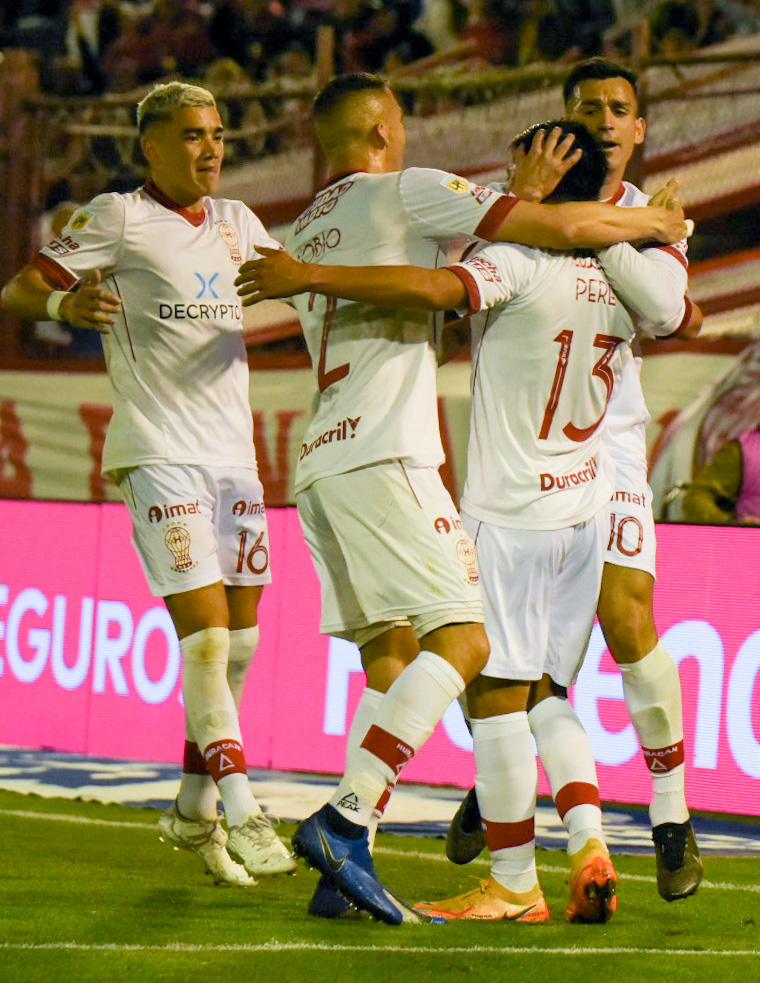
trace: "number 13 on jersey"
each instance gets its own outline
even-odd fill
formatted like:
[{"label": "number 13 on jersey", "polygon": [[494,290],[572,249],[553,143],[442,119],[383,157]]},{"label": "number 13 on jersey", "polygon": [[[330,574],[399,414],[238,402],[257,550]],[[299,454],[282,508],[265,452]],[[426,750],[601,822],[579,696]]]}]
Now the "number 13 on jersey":
[{"label": "number 13 on jersey", "polygon": [[[565,424],[561,431],[571,440],[580,444],[593,435],[602,422],[613,390],[614,378],[610,364],[618,345],[623,343],[624,339],[607,335],[597,334],[594,340],[594,347],[602,349],[603,353],[591,370],[591,375],[602,379],[606,389],[605,405],[602,414],[597,421],[587,427],[578,427],[571,420]],[[539,432],[539,439],[547,439],[552,426],[562,390],[565,383],[574,334],[573,330],[567,329],[560,332],[554,340],[561,345],[550,396],[544,414],[541,428]]]}]

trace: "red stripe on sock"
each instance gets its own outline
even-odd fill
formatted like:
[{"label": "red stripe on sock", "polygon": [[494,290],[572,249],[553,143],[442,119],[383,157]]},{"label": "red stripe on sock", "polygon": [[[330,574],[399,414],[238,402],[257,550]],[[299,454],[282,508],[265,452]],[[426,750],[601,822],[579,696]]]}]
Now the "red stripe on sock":
[{"label": "red stripe on sock", "polygon": [[206,747],[204,754],[207,769],[216,782],[234,773],[247,773],[242,744],[232,740],[221,740],[213,743]]},{"label": "red stripe on sock", "polygon": [[194,742],[186,740],[184,745],[183,768],[183,773],[187,774],[200,775],[205,776],[209,774],[205,760],[198,745]]},{"label": "red stripe on sock", "polygon": [[600,808],[600,797],[598,787],[590,783],[576,782],[571,782],[561,788],[555,797],[555,805],[561,819],[564,819],[565,814],[573,807],[583,804],[589,804]]},{"label": "red stripe on sock", "polygon": [[394,785],[388,785],[385,791],[375,806],[376,811],[382,816],[389,801],[394,787]]},{"label": "red stripe on sock", "polygon": [[683,741],[664,748],[656,749],[642,748],[643,753],[649,770],[653,775],[664,774],[671,771],[678,766],[684,763],[684,752]]},{"label": "red stripe on sock", "polygon": [[373,724],[369,729],[362,743],[361,747],[373,754],[394,771],[397,776],[414,754],[414,750],[398,738]]},{"label": "red stripe on sock", "polygon": [[486,843],[489,851],[519,846],[531,842],[535,837],[535,817],[516,822],[495,822],[484,819]]}]

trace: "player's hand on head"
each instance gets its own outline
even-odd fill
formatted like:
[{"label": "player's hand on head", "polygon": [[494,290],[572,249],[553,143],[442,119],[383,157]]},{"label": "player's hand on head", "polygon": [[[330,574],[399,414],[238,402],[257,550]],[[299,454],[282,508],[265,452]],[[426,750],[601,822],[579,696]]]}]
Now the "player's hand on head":
[{"label": "player's hand on head", "polygon": [[541,201],[555,189],[564,175],[582,157],[582,150],[574,147],[575,140],[572,134],[563,134],[557,126],[550,131],[539,130],[535,135],[528,153],[522,148],[514,148],[510,191],[522,199],[530,201]]},{"label": "player's hand on head", "polygon": [[239,267],[239,274],[235,281],[238,295],[243,298],[242,306],[250,306],[262,300],[289,297],[307,290],[309,285],[307,264],[300,262],[284,250],[260,246],[256,250],[262,258],[245,262]]},{"label": "player's hand on head", "polygon": [[77,290],[68,294],[61,303],[60,314],[73,327],[93,329],[105,334],[109,333],[111,327],[115,322],[113,315],[121,312],[122,306],[120,298],[102,285],[103,276],[100,270],[95,270],[84,278]]}]

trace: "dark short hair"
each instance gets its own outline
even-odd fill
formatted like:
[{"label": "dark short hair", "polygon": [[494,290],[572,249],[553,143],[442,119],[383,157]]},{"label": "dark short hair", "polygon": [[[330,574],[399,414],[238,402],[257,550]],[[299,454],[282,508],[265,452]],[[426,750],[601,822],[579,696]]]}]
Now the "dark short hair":
[{"label": "dark short hair", "polygon": [[559,128],[563,135],[572,134],[575,139],[574,149],[580,148],[583,152],[581,159],[568,170],[552,193],[546,197],[545,201],[565,200],[588,201],[597,199],[608,173],[607,158],[601,145],[583,124],[569,120],[545,121],[535,124],[518,135],[512,142],[512,147],[522,147],[528,152],[538,131],[550,131],[555,128]]},{"label": "dark short hair", "polygon": [[380,76],[368,73],[355,73],[338,76],[325,85],[315,98],[313,106],[314,116],[322,116],[328,113],[347,96],[354,93],[366,91],[381,91],[388,90],[388,83]]},{"label": "dark short hair", "polygon": [[622,78],[630,84],[638,98],[638,77],[633,71],[617,63],[601,58],[593,58],[579,63],[572,68],[566,77],[563,84],[563,101],[567,103],[577,85],[588,80],[602,80],[614,78]]}]

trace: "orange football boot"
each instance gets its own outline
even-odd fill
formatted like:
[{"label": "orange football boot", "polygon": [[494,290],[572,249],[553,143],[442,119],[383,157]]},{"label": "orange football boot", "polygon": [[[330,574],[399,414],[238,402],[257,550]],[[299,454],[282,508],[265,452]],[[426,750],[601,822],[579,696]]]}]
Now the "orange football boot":
[{"label": "orange football boot", "polygon": [[570,898],[565,914],[567,922],[588,923],[605,923],[611,918],[617,908],[616,886],[618,878],[607,849],[599,840],[591,838],[581,850],[570,856]]},{"label": "orange football boot", "polygon": [[429,915],[442,917],[448,920],[509,920],[521,922],[547,922],[550,918],[550,913],[539,885],[527,892],[517,893],[504,887],[491,877],[480,882],[477,887],[460,895],[438,902],[420,902],[414,905],[415,909]]}]

